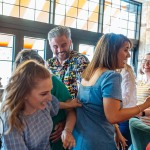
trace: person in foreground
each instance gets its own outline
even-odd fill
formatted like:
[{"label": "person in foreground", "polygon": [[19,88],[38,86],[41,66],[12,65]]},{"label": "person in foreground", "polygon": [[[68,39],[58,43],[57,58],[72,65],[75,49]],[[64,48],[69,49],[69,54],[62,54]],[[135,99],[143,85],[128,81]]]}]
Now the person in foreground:
[{"label": "person in foreground", "polygon": [[[74,139],[72,135],[68,130],[73,130],[75,124],[76,118],[76,116],[74,110],[69,108],[79,107],[82,104],[79,104],[77,99],[75,99],[71,100],[71,96],[68,90],[64,84],[54,75],[52,75],[52,81],[53,87],[51,91],[52,96],[53,95],[59,100],[60,104],[60,109],[57,115],[53,117],[52,116],[53,125],[53,129],[50,137],[50,141],[51,149],[54,150],[64,150],[63,145],[61,139],[61,134],[64,136],[62,137],[68,141],[65,141],[64,145],[69,147],[70,146],[69,142],[74,141]],[[16,68],[22,63],[28,60],[35,60],[37,61],[44,66],[46,66],[44,59],[39,55],[37,51],[33,50],[29,50],[23,49],[25,50],[21,50],[17,55],[15,61],[15,66]],[[68,139],[71,139],[71,136],[73,140],[69,141]],[[72,144],[71,145],[72,147]]]},{"label": "person in foreground", "polygon": [[[150,141],[150,108],[147,108],[136,117],[131,118],[129,122],[129,124],[132,140],[132,149],[137,150],[145,150],[147,145]],[[142,76],[142,78],[137,81],[137,104],[140,104],[144,102],[145,98],[149,96],[150,94],[150,53],[146,53],[143,57],[142,61],[141,59],[141,64],[139,72]]]},{"label": "person in foreground", "polygon": [[42,65],[33,60],[29,60],[21,64],[13,73],[5,90],[5,95],[1,110],[4,123],[4,134],[2,137],[2,150],[11,150],[9,149],[18,150],[26,150],[30,149],[43,150],[49,150],[50,148],[49,139],[53,126],[52,120],[51,116],[55,116],[58,112],[59,108],[59,103],[57,99],[53,96],[52,96],[50,92],[52,88],[52,84],[50,72]]},{"label": "person in foreground", "polygon": [[[136,80],[135,82],[136,76],[135,78],[134,72],[131,66],[127,64],[125,64],[124,68],[120,71],[122,78],[121,86],[122,92],[122,96],[123,108],[129,108],[135,106],[136,106],[137,101],[136,88]],[[126,146],[126,150],[128,150],[131,144],[132,144],[130,132],[129,127],[129,120],[125,120],[127,121],[121,122],[119,123],[119,127],[122,134],[127,140],[127,142],[126,140],[128,146]]]},{"label": "person in foreground", "polygon": [[110,33],[102,36],[98,42],[96,47],[94,56],[91,62],[85,70],[82,75],[83,78],[80,85],[79,90],[77,97],[80,101],[82,103],[82,107],[76,108],[76,112],[77,118],[75,128],[73,134],[76,140],[76,146],[71,150],[117,150],[116,144],[114,140],[114,128],[113,124],[119,123],[119,122],[127,120],[150,106],[150,98],[147,98],[144,103],[134,107],[128,108],[122,108],[121,82],[121,75],[114,70],[123,68],[129,56],[129,50],[131,47],[131,43],[129,39],[123,35],[119,34]]}]

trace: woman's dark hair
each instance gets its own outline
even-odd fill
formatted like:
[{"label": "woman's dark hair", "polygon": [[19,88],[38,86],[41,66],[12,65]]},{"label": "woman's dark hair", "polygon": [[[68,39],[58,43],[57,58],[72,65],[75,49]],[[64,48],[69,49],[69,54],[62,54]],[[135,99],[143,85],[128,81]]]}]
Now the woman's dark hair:
[{"label": "woman's dark hair", "polygon": [[37,51],[33,50],[23,49],[25,50],[21,50],[17,55],[15,61],[15,68],[17,68],[19,64],[27,60],[32,60],[30,59],[35,60],[44,65],[45,65],[45,62],[43,58],[39,55]]},{"label": "woman's dark hair", "polygon": [[110,70],[114,70],[118,69],[118,60],[117,56],[120,49],[126,41],[130,43],[130,49],[132,46],[132,44],[130,40],[125,36],[121,34],[109,33],[104,35],[103,35],[98,42],[96,48],[95,47],[95,52],[93,58],[91,62],[82,74],[82,76],[85,80],[89,81],[94,72],[98,67],[105,68]]}]

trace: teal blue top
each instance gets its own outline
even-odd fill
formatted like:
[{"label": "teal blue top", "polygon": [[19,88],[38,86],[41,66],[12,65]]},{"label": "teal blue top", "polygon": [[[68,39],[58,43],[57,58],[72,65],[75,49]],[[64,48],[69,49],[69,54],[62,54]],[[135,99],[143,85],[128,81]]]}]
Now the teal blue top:
[{"label": "teal blue top", "polygon": [[77,119],[75,128],[73,133],[76,140],[76,147],[73,148],[73,150],[117,150],[116,145],[114,139],[114,129],[113,125],[109,123],[105,115],[104,111],[103,102],[103,98],[112,98],[117,99],[122,101],[121,90],[121,76],[120,74],[113,71],[106,71],[97,79],[96,83],[92,86],[86,86],[80,85],[79,90],[77,97],[80,101],[82,103],[82,107],[78,107],[76,110]]}]

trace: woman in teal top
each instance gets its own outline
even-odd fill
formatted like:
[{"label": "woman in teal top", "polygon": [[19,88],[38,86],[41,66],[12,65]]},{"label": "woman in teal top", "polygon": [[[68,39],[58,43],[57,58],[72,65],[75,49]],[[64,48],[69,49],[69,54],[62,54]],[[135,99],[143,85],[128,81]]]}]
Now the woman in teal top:
[{"label": "woman in teal top", "polygon": [[133,116],[138,114],[141,111],[150,106],[150,97],[143,104],[129,108],[122,108],[121,81],[122,79],[120,74],[114,71],[117,69],[122,69],[130,56],[129,51],[132,45],[129,39],[123,35],[119,34],[110,33],[102,36],[100,40],[98,41],[94,55],[92,60],[88,66],[85,70],[82,75],[82,79],[77,98],[79,99],[82,104],[82,107],[76,109],[76,113],[77,117],[76,123],[73,135],[74,135],[76,141],[76,145],[72,150],[117,150],[116,144],[114,140],[114,128],[113,124],[127,120]]},{"label": "woman in teal top", "polygon": [[[66,113],[65,109],[60,109],[57,115],[52,118],[53,122],[53,128],[54,126],[51,136],[51,141],[50,139],[51,149],[54,150],[64,150],[62,143],[62,141],[60,137],[62,135],[58,136],[59,138],[56,142],[54,137],[54,142],[52,142],[53,140],[52,136],[56,134],[52,134],[55,132],[57,132],[57,130],[55,130],[56,126],[60,126],[59,127],[64,129],[66,118]],[[70,99],[72,98],[68,90],[64,84],[55,76],[53,74],[52,79],[53,87],[52,92],[51,90],[52,95],[56,96],[58,98],[59,102],[65,102]]]}]

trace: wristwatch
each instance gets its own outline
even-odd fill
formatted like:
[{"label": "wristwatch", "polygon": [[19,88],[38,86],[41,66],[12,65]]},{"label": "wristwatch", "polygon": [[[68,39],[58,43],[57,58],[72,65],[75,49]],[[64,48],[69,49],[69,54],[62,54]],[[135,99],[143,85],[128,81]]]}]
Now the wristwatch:
[{"label": "wristwatch", "polygon": [[145,116],[145,111],[143,111],[141,116],[143,116],[141,117]]}]

